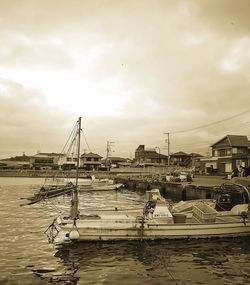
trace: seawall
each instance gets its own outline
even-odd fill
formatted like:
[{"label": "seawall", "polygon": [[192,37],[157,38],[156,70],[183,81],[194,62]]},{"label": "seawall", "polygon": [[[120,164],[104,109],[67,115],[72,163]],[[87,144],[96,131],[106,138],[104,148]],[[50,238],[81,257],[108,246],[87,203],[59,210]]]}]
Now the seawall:
[{"label": "seawall", "polygon": [[[127,177],[125,178],[119,177],[115,179],[117,183],[123,183],[126,188],[135,191],[140,191],[144,192],[151,189],[158,188],[161,194],[164,198],[170,198],[176,201],[184,200],[201,199],[216,199],[217,194],[217,190],[215,186],[220,186],[223,182],[223,180],[220,176],[216,179],[213,178],[203,180],[198,178],[196,182],[187,183],[189,182],[169,182],[149,181],[145,178],[131,178]],[[199,185],[199,181],[200,179],[200,183],[203,183],[203,185]]]}]

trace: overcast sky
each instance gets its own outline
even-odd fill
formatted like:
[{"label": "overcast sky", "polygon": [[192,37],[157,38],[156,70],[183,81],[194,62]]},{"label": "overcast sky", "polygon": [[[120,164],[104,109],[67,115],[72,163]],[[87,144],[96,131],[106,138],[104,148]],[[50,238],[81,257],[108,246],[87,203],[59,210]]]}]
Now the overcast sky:
[{"label": "overcast sky", "polygon": [[[113,141],[113,156],[131,157],[140,143],[149,148],[159,147],[162,154],[167,153],[165,133],[170,132],[170,152],[184,151],[206,154],[210,145],[228,134],[240,134],[250,136],[250,19],[249,14],[250,4],[248,0],[197,0],[192,1],[164,0],[160,1],[92,0],[0,0],[0,158],[24,154],[33,155],[38,151],[47,152],[60,152],[70,132],[79,116],[83,116],[83,130],[91,151],[105,156],[107,141]],[[83,143],[82,149],[88,149],[87,144]]]}]

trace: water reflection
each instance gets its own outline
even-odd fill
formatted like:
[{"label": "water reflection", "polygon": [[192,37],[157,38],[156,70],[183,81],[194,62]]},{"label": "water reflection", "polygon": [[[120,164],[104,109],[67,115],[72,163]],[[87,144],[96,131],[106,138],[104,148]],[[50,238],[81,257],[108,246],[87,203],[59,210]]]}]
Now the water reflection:
[{"label": "water reflection", "polygon": [[[220,239],[216,240],[191,241],[129,242],[107,242],[103,243],[97,242],[77,242],[72,244],[61,246],[56,249],[55,258],[64,265],[64,272],[50,272],[34,271],[36,275],[45,278],[51,282],[66,282],[66,284],[108,284],[147,284],[192,284],[211,284],[211,279],[216,284],[247,284],[250,282],[249,267],[249,259],[245,259],[244,255],[249,253],[249,243],[248,239],[235,239],[232,243],[232,239]],[[236,261],[240,263],[240,266],[235,266]]]}]

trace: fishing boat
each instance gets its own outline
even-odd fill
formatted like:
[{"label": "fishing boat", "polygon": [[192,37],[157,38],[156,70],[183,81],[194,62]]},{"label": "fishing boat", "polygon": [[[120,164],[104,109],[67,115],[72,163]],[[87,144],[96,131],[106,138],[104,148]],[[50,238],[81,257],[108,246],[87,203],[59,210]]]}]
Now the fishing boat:
[{"label": "fishing boat", "polygon": [[90,177],[92,178],[87,181],[86,180],[84,181],[78,180],[78,190],[79,192],[86,191],[102,191],[117,190],[124,187],[125,186],[121,183],[114,183],[114,180],[105,178],[103,179],[96,179],[94,175],[93,175]]},{"label": "fishing boat", "polygon": [[[94,175],[93,175],[89,178],[79,178],[78,181],[78,191],[100,191],[117,190],[123,187],[125,186],[121,183],[114,183],[114,180],[105,178],[103,179],[96,179]],[[47,191],[48,193],[56,189],[59,189],[64,187],[68,187],[71,185],[73,190],[75,179],[71,178],[48,178],[50,179],[46,179],[45,183],[42,187],[42,191]]]},{"label": "fishing boat", "polygon": [[[79,177],[80,155],[80,145],[78,146],[76,145],[80,144],[80,140],[81,127],[80,126],[81,122],[81,118],[79,118],[68,140],[69,144],[69,148],[66,155],[70,153],[71,156],[75,154],[72,151],[77,151],[77,159],[76,174],[76,178],[66,177],[61,177],[61,173],[59,177],[56,175],[53,177],[46,177],[44,183],[40,189],[31,197],[23,198],[30,201],[26,204],[21,205],[29,205],[37,203],[44,200],[54,198],[65,194],[69,195],[71,194],[75,197],[74,191],[77,189],[77,193],[79,192],[92,191],[104,191],[119,190],[125,186],[121,183],[115,183],[114,180],[105,178],[101,179],[96,179],[94,175],[85,178]],[[77,137],[79,137],[79,141],[77,141]]]},{"label": "fishing boat", "polygon": [[237,205],[237,209],[232,209],[229,211],[218,212],[210,205],[201,201],[193,204],[191,216],[184,213],[175,213],[171,211],[171,207],[161,195],[158,189],[151,190],[146,192],[145,204],[140,211],[120,211],[116,208],[107,212],[102,211],[91,212],[79,210],[78,189],[78,182],[80,143],[81,117],[79,118],[77,138],[78,144],[78,156],[76,171],[76,179],[75,186],[72,193],[70,212],[68,216],[60,216],[55,219],[46,231],[48,237],[50,242],[62,243],[66,243],[74,241],[105,241],[128,240],[146,240],[169,239],[184,239],[222,237],[231,237],[250,236],[250,195],[248,189],[243,186],[247,194],[248,200],[246,204]]}]

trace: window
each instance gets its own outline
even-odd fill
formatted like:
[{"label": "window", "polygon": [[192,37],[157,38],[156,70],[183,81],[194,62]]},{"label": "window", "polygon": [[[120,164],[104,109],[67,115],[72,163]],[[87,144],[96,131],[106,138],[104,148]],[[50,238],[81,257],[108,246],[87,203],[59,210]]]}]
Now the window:
[{"label": "window", "polygon": [[232,149],[232,154],[237,154],[237,149],[238,148],[234,147]]},{"label": "window", "polygon": [[241,160],[236,160],[236,166],[240,166],[241,164],[241,166],[245,167],[245,162]]},{"label": "window", "polygon": [[224,149],[220,149],[222,150],[218,150],[218,156],[222,157],[225,156],[226,156],[226,150]]}]

